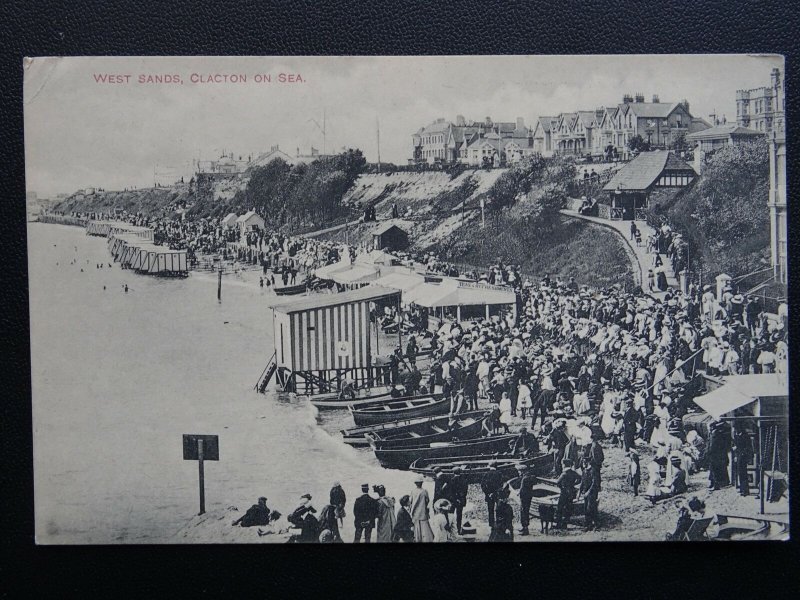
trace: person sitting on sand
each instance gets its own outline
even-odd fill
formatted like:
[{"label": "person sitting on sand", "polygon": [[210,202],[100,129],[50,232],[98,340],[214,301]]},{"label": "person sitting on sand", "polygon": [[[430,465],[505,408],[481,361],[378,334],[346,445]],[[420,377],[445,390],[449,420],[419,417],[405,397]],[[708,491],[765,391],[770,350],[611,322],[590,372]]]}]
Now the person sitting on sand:
[{"label": "person sitting on sand", "polygon": [[267,497],[260,497],[256,504],[252,505],[241,517],[232,523],[232,526],[236,526],[247,527],[268,525],[271,519],[270,509],[266,505]]}]

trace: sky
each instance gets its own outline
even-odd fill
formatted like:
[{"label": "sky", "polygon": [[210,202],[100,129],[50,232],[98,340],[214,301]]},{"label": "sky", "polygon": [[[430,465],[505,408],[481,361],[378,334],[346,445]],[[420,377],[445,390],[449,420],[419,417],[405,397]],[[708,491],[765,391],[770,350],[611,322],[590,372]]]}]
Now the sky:
[{"label": "sky", "polygon": [[[346,147],[361,148],[369,161],[377,160],[377,130],[379,126],[381,160],[404,165],[411,154],[411,134],[440,117],[510,121],[522,116],[528,125],[541,116],[618,104],[625,93],[643,93],[648,102],[655,93],[663,103],[688,99],[692,115],[707,118],[711,112],[736,120],[735,90],[769,85],[771,68],[783,68],[782,56],[719,55],[597,55],[593,56],[331,57],[84,57],[27,59],[24,64],[25,147],[27,188],[44,198],[97,186],[109,190],[151,186],[156,179],[165,184],[192,173],[192,161],[217,159],[223,151],[245,158],[268,150],[275,144],[290,155],[310,153],[310,146],[330,152]],[[208,77],[245,74],[247,82],[208,82]],[[170,76],[181,83],[139,82],[139,76]],[[116,75],[121,83],[101,82],[105,75]],[[271,82],[255,80],[269,74]]]}]

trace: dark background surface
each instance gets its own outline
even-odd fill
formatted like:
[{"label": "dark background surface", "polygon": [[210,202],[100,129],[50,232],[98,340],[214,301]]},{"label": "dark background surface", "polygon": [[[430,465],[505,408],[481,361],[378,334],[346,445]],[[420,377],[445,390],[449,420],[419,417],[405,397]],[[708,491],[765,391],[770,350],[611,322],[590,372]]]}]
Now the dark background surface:
[{"label": "dark background surface", "polygon": [[[11,596],[48,590],[61,596],[78,592],[208,596],[231,595],[244,586],[260,596],[338,595],[338,588],[366,597],[415,593],[418,597],[453,598],[556,594],[561,597],[583,590],[587,597],[705,597],[763,595],[771,588],[780,598],[798,593],[797,544],[531,544],[507,546],[461,544],[440,548],[414,546],[313,548],[307,546],[205,547],[35,547],[33,537],[33,500],[22,103],[22,56],[88,55],[561,54],[624,53],[785,53],[790,157],[798,154],[793,124],[799,121],[797,95],[798,10],[789,2],[643,2],[612,0],[590,4],[565,0],[547,3],[459,1],[354,3],[337,0],[270,2],[185,1],[180,4],[77,0],[70,2],[3,2],[0,6],[0,38],[2,45],[0,144],[3,177],[0,224],[6,263],[2,271],[2,327],[5,394],[0,404],[2,415],[2,543],[7,558],[0,560],[0,593]],[[796,353],[797,302],[790,292],[791,352]],[[789,191],[800,187],[790,158]],[[797,208],[790,199],[790,229],[795,227]],[[797,238],[789,238],[793,265],[797,250]],[[796,390],[797,369],[791,369],[792,391]],[[792,289],[798,276],[794,267],[789,274]],[[792,419],[793,440],[798,440],[797,423]],[[793,443],[793,465],[800,448]]]}]

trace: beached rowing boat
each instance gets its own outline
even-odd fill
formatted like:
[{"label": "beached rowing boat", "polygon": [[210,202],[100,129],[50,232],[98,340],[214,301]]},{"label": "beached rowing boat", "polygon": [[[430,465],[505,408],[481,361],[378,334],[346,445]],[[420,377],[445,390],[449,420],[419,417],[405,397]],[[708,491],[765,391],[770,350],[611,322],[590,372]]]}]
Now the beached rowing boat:
[{"label": "beached rowing boat", "polygon": [[343,399],[339,399],[339,392],[330,392],[311,395],[305,395],[313,405],[321,409],[346,409],[352,405],[357,406],[371,403],[382,400],[385,401],[394,400],[391,395],[390,390],[391,388],[387,386],[376,386],[378,387],[367,388],[357,391],[355,398],[347,397]]},{"label": "beached rowing boat", "polygon": [[552,470],[554,454],[550,453],[541,454],[531,457],[516,457],[507,452],[492,456],[479,456],[459,457],[423,458],[415,460],[410,466],[410,470],[432,477],[436,468],[445,473],[452,473],[456,468],[463,469],[459,472],[470,483],[478,483],[484,475],[490,471],[490,466],[507,476],[516,476],[518,465],[525,465],[533,475],[538,476],[548,475]]},{"label": "beached rowing boat", "polygon": [[421,458],[428,458],[463,456],[490,455],[510,451],[511,444],[517,436],[513,434],[451,442],[435,443],[417,446],[394,448],[377,448],[371,444],[376,457],[383,467],[395,469],[407,470],[414,461]]},{"label": "beached rowing boat", "polygon": [[381,449],[406,447],[441,442],[450,442],[456,440],[466,440],[475,438],[480,434],[483,420],[487,414],[484,410],[466,414],[460,414],[453,417],[448,416],[444,422],[431,423],[421,426],[417,429],[389,430],[364,434],[372,447]]},{"label": "beached rowing boat", "polygon": [[[381,434],[390,433],[411,432],[421,436],[432,426],[446,427],[449,420],[449,415],[441,415],[437,416],[426,416],[414,418],[397,420],[376,424],[342,430],[343,441],[353,446],[370,446],[366,434],[374,433]],[[475,411],[475,415],[482,415],[484,411]],[[474,413],[464,413],[471,415]]]},{"label": "beached rowing boat", "polygon": [[711,540],[789,540],[789,522],[780,520],[752,517],[747,517],[717,514],[718,524],[717,534]]},{"label": "beached rowing boat", "polygon": [[354,423],[357,427],[372,425],[403,419],[441,415],[448,413],[450,406],[450,399],[439,395],[434,396],[406,397],[395,399],[382,399],[369,403],[356,404],[351,402],[349,409],[353,417]]},{"label": "beached rowing boat", "polygon": [[307,288],[305,281],[304,283],[295,285],[280,286],[276,286],[273,288],[277,296],[297,295],[301,294],[305,292]]}]

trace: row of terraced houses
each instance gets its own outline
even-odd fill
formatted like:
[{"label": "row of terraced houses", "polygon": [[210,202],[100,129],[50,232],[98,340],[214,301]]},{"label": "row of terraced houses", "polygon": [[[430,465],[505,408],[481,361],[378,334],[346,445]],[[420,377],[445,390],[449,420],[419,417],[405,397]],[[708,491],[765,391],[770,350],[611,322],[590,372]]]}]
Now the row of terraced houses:
[{"label": "row of terraced houses", "polygon": [[703,119],[692,116],[688,101],[674,102],[662,102],[654,95],[651,102],[646,102],[643,94],[625,94],[622,103],[615,106],[538,117],[532,128],[525,125],[524,120],[518,116],[515,122],[494,122],[489,116],[483,121],[468,121],[460,114],[454,123],[441,118],[414,133],[412,137],[413,153],[410,163],[435,163],[450,164],[459,162],[475,166],[511,164],[526,156],[538,153],[544,156],[558,154],[627,159],[631,153],[628,142],[638,135],[653,148],[672,148],[686,135],[707,129],[712,126]]}]

